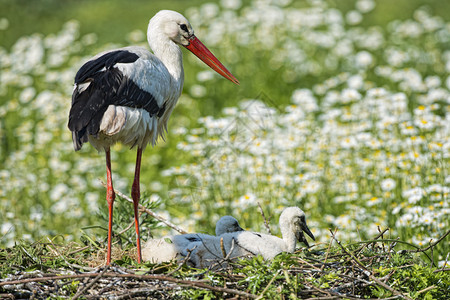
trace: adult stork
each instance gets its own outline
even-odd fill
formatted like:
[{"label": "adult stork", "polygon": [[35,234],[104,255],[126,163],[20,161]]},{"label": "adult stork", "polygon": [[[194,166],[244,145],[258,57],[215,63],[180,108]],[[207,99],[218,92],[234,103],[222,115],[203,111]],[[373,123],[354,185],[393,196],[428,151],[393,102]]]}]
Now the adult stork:
[{"label": "adult stork", "polygon": [[106,198],[109,210],[107,264],[111,262],[111,249],[114,193],[111,170],[110,147],[118,141],[132,148],[137,146],[137,154],[135,172],[131,193],[133,201],[137,243],[138,263],[142,260],[139,230],[138,207],[140,196],[139,178],[142,152],[149,143],[155,145],[159,137],[163,138],[166,131],[168,120],[181,93],[184,80],[184,75],[180,45],[185,47],[222,76],[236,84],[240,83],[200,41],[194,34],[191,24],[184,16],[174,11],[161,10],[150,20],[147,33],[148,43],[154,54],[141,47],[128,47],[102,52],[85,63],[76,74],[68,125],[72,133],[73,144],[76,151],[81,149],[83,143],[89,142],[99,151],[105,151],[106,157],[107,185]]}]

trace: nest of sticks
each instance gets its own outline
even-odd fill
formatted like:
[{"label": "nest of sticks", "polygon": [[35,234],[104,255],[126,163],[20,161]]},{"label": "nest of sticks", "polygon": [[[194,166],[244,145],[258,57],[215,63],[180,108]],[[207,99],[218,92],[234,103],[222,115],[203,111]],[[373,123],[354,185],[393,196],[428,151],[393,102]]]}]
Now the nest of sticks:
[{"label": "nest of sticks", "polygon": [[[434,271],[448,274],[449,268],[437,268],[428,252],[449,235],[450,231],[434,243],[422,249],[406,250],[395,250],[396,246],[402,242],[397,239],[384,239],[387,228],[372,240],[358,243],[351,246],[342,244],[332,231],[330,242],[324,249],[299,251],[292,254],[283,254],[271,261],[261,261],[265,268],[273,271],[257,290],[250,287],[247,270],[252,266],[251,260],[235,260],[231,262],[224,256],[225,268],[215,266],[214,271],[191,269],[181,262],[172,262],[158,265],[148,263],[129,268],[129,262],[133,262],[134,253],[120,252],[112,253],[120,259],[109,266],[93,267],[89,266],[104,260],[104,253],[91,253],[91,259],[75,260],[77,254],[87,251],[86,247],[68,249],[69,245],[57,245],[52,242],[35,244],[35,249],[39,248],[34,255],[39,254],[40,261],[28,260],[25,267],[8,265],[13,270],[4,278],[0,280],[0,299],[42,299],[46,298],[89,299],[127,299],[131,298],[158,299],[189,298],[187,291],[206,291],[219,298],[262,299],[270,289],[278,291],[280,299],[295,297],[299,298],[332,299],[344,298],[351,299],[359,299],[367,297],[369,287],[376,287],[386,291],[387,299],[411,299],[407,293],[394,287],[391,278],[398,269],[411,268],[417,261],[417,255],[425,255]],[[411,257],[404,260],[404,265],[398,265],[387,274],[382,274],[378,271],[380,266],[389,265],[395,256]],[[62,257],[63,262],[53,268],[49,262]],[[7,255],[13,255],[11,249],[5,249],[0,260],[7,259]],[[416,293],[420,294],[439,287],[430,286]],[[284,267],[270,269],[271,264]]]}]

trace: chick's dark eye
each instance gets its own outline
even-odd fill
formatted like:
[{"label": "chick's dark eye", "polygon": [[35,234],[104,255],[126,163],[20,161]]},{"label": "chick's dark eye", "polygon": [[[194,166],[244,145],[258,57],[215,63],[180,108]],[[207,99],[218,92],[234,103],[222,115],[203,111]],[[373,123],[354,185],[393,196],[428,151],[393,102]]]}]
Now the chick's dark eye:
[{"label": "chick's dark eye", "polygon": [[184,24],[180,24],[180,27],[183,31],[188,32],[188,29],[186,25]]}]

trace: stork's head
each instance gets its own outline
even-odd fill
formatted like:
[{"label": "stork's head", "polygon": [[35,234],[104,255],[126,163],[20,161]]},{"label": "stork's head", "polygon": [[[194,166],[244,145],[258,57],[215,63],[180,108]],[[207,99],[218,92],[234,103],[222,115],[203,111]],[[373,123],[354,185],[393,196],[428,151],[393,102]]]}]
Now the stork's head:
[{"label": "stork's head", "polygon": [[239,82],[207,48],[194,34],[194,30],[188,20],[184,16],[177,12],[169,10],[160,10],[150,21],[148,34],[149,42],[154,44],[152,34],[155,34],[160,37],[162,36],[169,39],[179,45],[183,46],[199,58],[210,67],[224,77],[234,83],[239,84]]},{"label": "stork's head", "polygon": [[186,47],[190,44],[189,39],[194,35],[194,31],[188,20],[184,16],[177,12],[169,10],[161,10],[151,19],[149,25],[149,29],[151,28],[157,30],[175,43]]},{"label": "stork's head", "polygon": [[225,216],[221,218],[220,218],[218,222],[216,224],[216,231],[215,229],[216,236],[219,236],[223,234],[223,233],[227,233],[240,231],[244,231],[244,229],[240,227],[239,223],[234,217],[230,216]]},{"label": "stork's head", "polygon": [[284,209],[280,217],[280,228],[285,228],[290,231],[294,233],[296,238],[299,242],[303,242],[308,248],[309,245],[303,233],[305,233],[314,240],[316,240],[314,236],[307,226],[306,221],[305,213],[301,209],[297,207],[289,207]]}]

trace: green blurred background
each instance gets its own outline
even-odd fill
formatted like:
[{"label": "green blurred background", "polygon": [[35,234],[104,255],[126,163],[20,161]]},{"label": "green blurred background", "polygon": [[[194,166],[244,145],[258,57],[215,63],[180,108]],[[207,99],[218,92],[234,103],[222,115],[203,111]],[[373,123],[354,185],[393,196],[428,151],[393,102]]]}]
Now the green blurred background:
[{"label": "green blurred background", "polygon": [[[119,0],[0,0],[0,17],[7,17],[10,23],[7,31],[0,31],[1,46],[8,48],[21,36],[37,32],[47,34],[58,31],[64,23],[72,19],[80,21],[81,25],[81,34],[95,32],[98,36],[98,43],[115,42],[119,43],[124,42],[125,35],[135,29],[146,29],[149,19],[158,11],[162,9],[169,9],[178,11],[182,13],[189,7],[211,2],[219,3],[221,1],[179,0],[133,0],[129,1]],[[367,25],[385,24],[395,19],[401,20],[411,16],[414,10],[425,5],[431,7],[434,15],[440,16],[446,20],[450,20],[450,0],[377,0],[375,10],[366,16],[362,24]],[[335,4],[343,11],[352,9],[354,5],[354,0],[334,0]],[[293,1],[293,5],[302,6],[305,1]],[[248,0],[244,0],[243,3],[248,3]]]},{"label": "green blurred background", "polygon": [[[199,6],[206,3],[218,3],[222,1],[179,0],[153,1],[135,0],[131,1],[115,0],[68,0],[64,1],[54,0],[38,0],[34,1],[18,0],[0,0],[0,18],[4,17],[8,19],[9,25],[7,30],[0,30],[0,45],[8,50],[19,37],[36,33],[46,35],[57,32],[68,20],[77,20],[80,24],[80,36],[94,32],[98,38],[96,45],[103,45],[109,43],[124,45],[131,44],[126,39],[127,34],[137,29],[146,32],[149,19],[158,11],[162,9],[171,9],[183,13],[190,7]],[[224,107],[234,105],[241,99],[258,97],[262,92],[272,99],[277,99],[277,104],[289,104],[291,91],[300,86],[308,88],[319,81],[328,77],[304,78],[300,81],[285,83],[289,91],[282,89],[283,93],[267,91],[267,82],[254,81],[253,74],[238,66],[231,69],[241,82],[246,83],[246,88],[236,89],[230,85],[219,84],[218,89],[225,88],[229,98],[226,102],[205,102],[198,106],[199,115],[217,115]],[[450,20],[450,1],[434,0],[377,0],[375,9],[366,15],[359,26],[383,26],[394,20],[403,20],[411,17],[416,9],[423,6],[429,7],[432,14],[441,17],[445,20]],[[185,87],[196,83],[195,76],[190,76],[205,68],[197,64],[191,65],[184,70],[186,74]],[[355,0],[338,0],[329,2],[344,13],[354,9]],[[292,1],[290,5],[301,7],[307,5],[308,1]],[[208,95],[214,97],[217,92],[213,89],[208,89]],[[243,8],[252,1],[242,0]],[[216,47],[212,47],[213,52],[221,53]],[[266,76],[270,84],[269,72]],[[185,64],[190,64],[189,60],[185,60]],[[195,20],[191,20],[193,24],[195,29]]]}]

